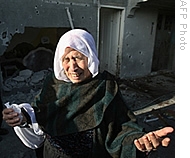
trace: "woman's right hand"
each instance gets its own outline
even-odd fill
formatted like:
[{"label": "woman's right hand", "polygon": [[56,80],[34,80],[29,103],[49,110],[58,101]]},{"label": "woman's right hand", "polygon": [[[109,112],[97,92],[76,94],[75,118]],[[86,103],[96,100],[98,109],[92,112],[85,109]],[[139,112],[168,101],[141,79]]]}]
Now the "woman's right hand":
[{"label": "woman's right hand", "polygon": [[21,121],[19,117],[19,113],[13,111],[15,110],[11,108],[5,108],[2,112],[3,116],[3,120],[10,126],[12,127],[17,126],[21,124]]}]

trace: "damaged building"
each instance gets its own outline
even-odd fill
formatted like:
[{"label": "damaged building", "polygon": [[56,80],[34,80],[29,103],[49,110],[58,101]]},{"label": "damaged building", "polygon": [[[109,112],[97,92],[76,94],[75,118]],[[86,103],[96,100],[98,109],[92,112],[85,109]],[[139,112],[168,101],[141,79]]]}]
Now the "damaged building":
[{"label": "damaged building", "polygon": [[[87,30],[94,36],[99,54],[100,64],[100,71],[107,70],[121,79],[144,76],[153,72],[163,70],[175,70],[175,0],[127,0],[117,0],[117,2],[113,0],[93,0],[89,1],[83,0],[74,0],[70,1],[60,0],[29,0],[27,3],[21,0],[17,1],[5,1],[1,0],[0,25],[0,48],[1,80],[1,89],[8,91],[12,86],[11,84],[18,86],[17,82],[22,81],[27,81],[24,83],[33,85],[29,78],[25,79],[21,76],[16,76],[22,71],[29,74],[24,75],[29,76],[31,70],[34,73],[40,71],[51,71],[53,57],[56,45],[60,36],[70,29],[77,28],[82,28]],[[7,82],[12,82],[6,86]],[[48,72],[42,72],[46,74]]]},{"label": "damaged building", "polygon": [[113,0],[93,0],[89,1],[83,0],[74,0],[70,1],[60,0],[30,0],[26,3],[21,0],[17,1],[5,1],[1,0],[0,25],[0,40],[1,70],[5,71],[5,76],[7,72],[6,66],[9,61],[16,64],[14,65],[21,70],[23,65],[23,58],[27,56],[32,50],[39,49],[39,47],[50,49],[54,53],[55,47],[60,36],[68,30],[74,28],[83,28],[92,33],[96,41],[100,60],[100,70],[106,69],[120,78],[143,76],[153,71],[164,70],[162,69],[174,70],[174,60],[175,12],[175,0],[157,0],[117,0],[117,3]]},{"label": "damaged building", "polygon": [[[0,79],[3,102],[11,101],[24,102],[31,102],[33,97],[40,89],[44,79],[47,74],[52,71],[52,65],[55,48],[60,37],[67,31],[74,28],[82,28],[87,30],[92,34],[96,41],[100,64],[99,71],[107,70],[121,80],[133,78],[141,77],[161,71],[175,72],[175,0],[169,0],[117,0],[117,2],[113,0],[74,0],[70,1],[60,0],[29,0],[27,3],[21,0],[17,1],[5,1],[1,0],[0,25]],[[131,101],[131,95],[127,101]]]},{"label": "damaged building", "polygon": [[[131,110],[138,112],[139,109],[164,101],[169,100],[170,104],[174,104],[174,93],[175,52],[175,0],[26,0],[0,0],[0,78],[1,96],[4,104],[9,101],[13,103],[31,102],[36,94],[40,91],[45,77],[52,71],[54,52],[59,38],[67,31],[74,28],[81,28],[89,31],[94,37],[97,47],[100,62],[99,71],[106,70],[113,74],[119,79],[122,92],[130,106]],[[157,114],[155,118],[147,119],[148,121],[165,117]],[[156,79],[153,74],[162,74]],[[156,91],[154,87],[162,87]],[[172,110],[171,118],[173,119],[174,115]],[[152,76],[152,78],[145,77],[148,75]],[[156,86],[152,84],[149,84],[156,82]],[[167,80],[167,85],[163,82]],[[134,89],[138,89],[138,91],[134,92]]]}]

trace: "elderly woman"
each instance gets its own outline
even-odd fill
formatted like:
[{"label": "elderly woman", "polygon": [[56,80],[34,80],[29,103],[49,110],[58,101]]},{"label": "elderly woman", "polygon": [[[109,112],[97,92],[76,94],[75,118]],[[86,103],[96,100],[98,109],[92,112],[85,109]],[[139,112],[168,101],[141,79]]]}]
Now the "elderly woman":
[{"label": "elderly woman", "polygon": [[124,102],[117,83],[114,78],[114,76],[107,72],[99,73],[98,69],[99,61],[93,36],[86,31],[79,29],[73,29],[64,34],[60,39],[57,46],[54,59],[54,73],[47,77],[41,92],[32,104],[20,104],[18,107],[22,109],[22,113],[23,119],[18,117],[20,113],[14,112],[12,108],[6,108],[3,112],[3,118],[10,126],[14,127],[15,132],[25,145],[33,149],[39,148],[43,143],[44,147],[44,158],[109,158],[113,157],[122,158],[136,158],[136,149],[141,152],[150,151],[158,147],[159,145],[168,146],[170,139],[166,137],[168,133],[174,132],[172,127],[166,127],[160,130],[154,131],[147,134],[143,132],[143,128],[136,124],[134,116],[127,107]]}]

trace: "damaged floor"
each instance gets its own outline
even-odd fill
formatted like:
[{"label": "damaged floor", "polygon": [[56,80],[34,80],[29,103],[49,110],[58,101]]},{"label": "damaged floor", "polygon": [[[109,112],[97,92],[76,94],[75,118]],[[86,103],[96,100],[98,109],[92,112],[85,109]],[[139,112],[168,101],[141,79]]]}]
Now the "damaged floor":
[{"label": "damaged floor", "polygon": [[[147,132],[162,128],[163,127],[170,126],[175,129],[175,73],[171,71],[159,71],[146,76],[132,79],[123,80],[119,81],[119,84],[123,95],[127,105],[133,112],[136,115],[137,121]],[[158,150],[150,153],[149,158],[175,158],[175,131],[168,136],[172,139],[171,140],[170,144],[167,148],[163,147],[159,147]]]},{"label": "damaged floor", "polygon": [[[171,126],[175,128],[175,73],[170,71],[160,71],[158,72],[152,73],[148,76],[130,79],[122,80],[118,80],[121,90],[127,105],[134,113],[136,115],[138,123],[144,127],[147,132],[161,128],[167,126]],[[36,158],[34,151],[24,146],[16,136],[12,129],[3,122],[3,127],[9,130],[9,134],[0,137],[4,138],[0,143],[0,152],[1,158]],[[152,152],[149,156],[149,158],[175,158],[175,132],[169,135],[171,139],[170,145],[166,148],[160,146],[157,151]]]}]

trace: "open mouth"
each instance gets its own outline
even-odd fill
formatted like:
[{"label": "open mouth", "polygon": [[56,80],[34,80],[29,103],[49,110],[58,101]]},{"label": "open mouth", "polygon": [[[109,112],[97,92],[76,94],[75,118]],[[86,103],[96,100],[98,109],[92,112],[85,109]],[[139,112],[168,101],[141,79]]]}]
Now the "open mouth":
[{"label": "open mouth", "polygon": [[70,73],[73,78],[79,77],[81,75],[78,73]]}]

